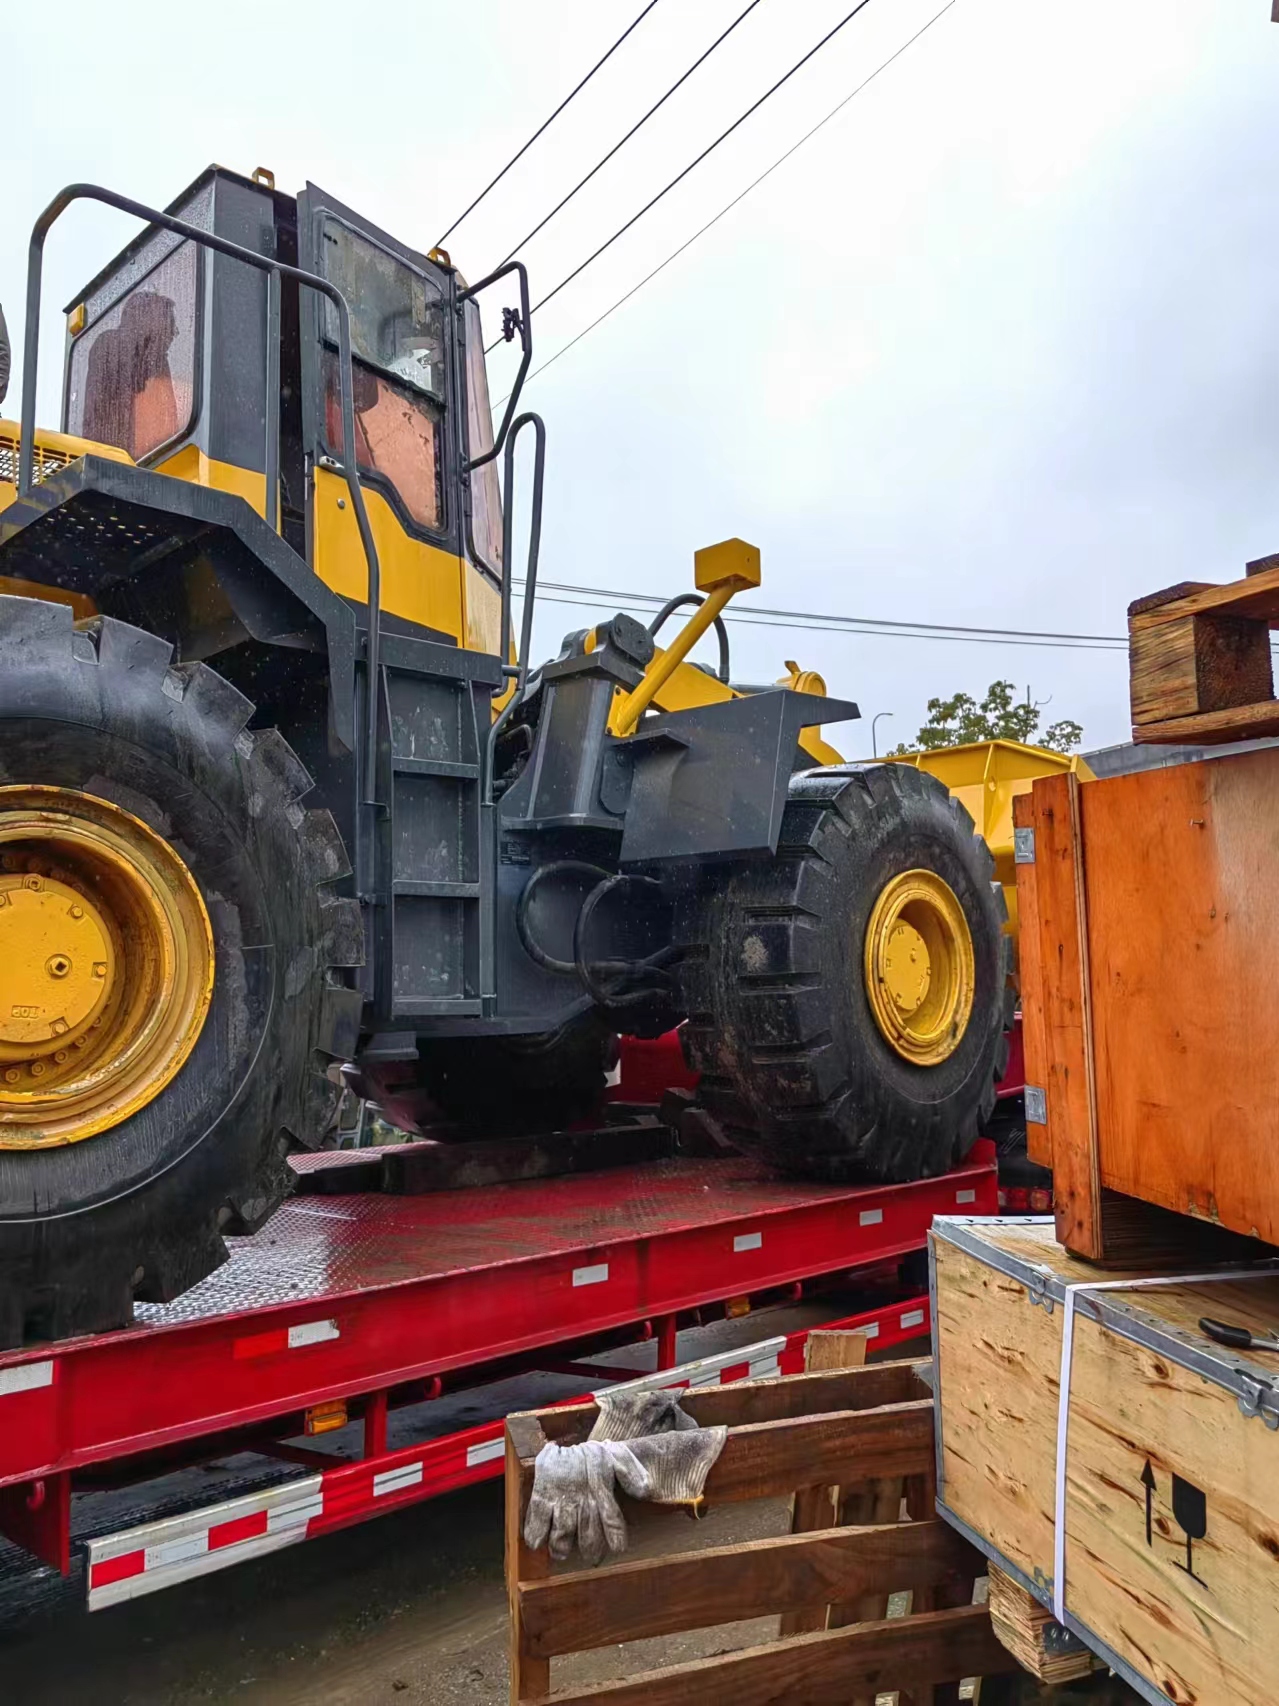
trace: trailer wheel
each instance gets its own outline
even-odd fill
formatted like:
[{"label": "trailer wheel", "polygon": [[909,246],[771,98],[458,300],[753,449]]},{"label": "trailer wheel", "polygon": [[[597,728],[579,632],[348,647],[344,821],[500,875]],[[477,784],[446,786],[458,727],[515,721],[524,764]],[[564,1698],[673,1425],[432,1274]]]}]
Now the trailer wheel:
[{"label": "trailer wheel", "polygon": [[776,858],[706,875],[681,906],[682,984],[688,1018],[683,1033],[688,1063],[701,1074],[700,1097],[735,1144],[785,1169],[824,1178],[904,1180],[941,1173],[965,1155],[994,1107],[996,1083],[1004,1070],[1013,1008],[1005,908],[989,851],[963,807],[932,777],[907,765],[805,771],[792,779]]},{"label": "trailer wheel", "polygon": [[110,618],[74,625],[67,606],[0,597],[0,1144],[0,1346],[127,1324],[134,1300],[172,1300],[224,1260],[223,1234],[257,1227],[286,1194],[288,1149],[319,1140],[339,1091],[326,1069],[354,1049],[361,999],[337,971],[363,957],[357,904],[328,896],[327,885],[347,871],[341,840],[328,813],[299,806],[311,778],[276,730],[248,731],[252,704],[205,664],[173,665],[168,643]]},{"label": "trailer wheel", "polygon": [[422,1039],[417,1063],[357,1069],[353,1081],[392,1123],[405,1130],[446,1140],[452,1135],[439,1121],[451,1122],[459,1140],[561,1130],[595,1115],[601,1107],[609,1069],[616,1062],[616,1037],[599,1015],[589,1012],[551,1032],[534,1036]]}]

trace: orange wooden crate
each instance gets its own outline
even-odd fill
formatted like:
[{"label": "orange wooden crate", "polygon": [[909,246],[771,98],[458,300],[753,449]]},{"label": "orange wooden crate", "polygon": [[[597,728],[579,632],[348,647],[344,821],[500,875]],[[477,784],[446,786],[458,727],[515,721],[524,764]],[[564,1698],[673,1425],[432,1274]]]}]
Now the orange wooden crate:
[{"label": "orange wooden crate", "polygon": [[1034,1158],[1053,1168],[1058,1237],[1071,1251],[1099,1262],[1123,1261],[1161,1239],[1173,1259],[1187,1251],[1188,1225],[1137,1213],[1135,1200],[1279,1244],[1279,832],[1279,749],[1267,749],[1080,784],[1072,774],[1044,778],[1016,803],[1021,839],[1018,873],[1030,1147]]}]

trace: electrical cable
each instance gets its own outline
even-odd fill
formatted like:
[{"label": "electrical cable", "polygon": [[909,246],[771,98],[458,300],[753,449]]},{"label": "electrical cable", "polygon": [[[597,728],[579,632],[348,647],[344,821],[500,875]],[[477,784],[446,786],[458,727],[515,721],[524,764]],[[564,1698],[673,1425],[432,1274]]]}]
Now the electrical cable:
[{"label": "electrical cable", "polygon": [[[860,633],[882,637],[943,639],[979,643],[1035,645],[1067,649],[1127,650],[1127,640],[1115,636],[935,623],[906,619],[881,619],[769,607],[735,606],[721,612],[725,620],[744,624],[815,632]],[[620,589],[589,587],[569,583],[539,582],[537,600],[598,610],[601,601],[639,608],[668,605],[660,596]],[[522,591],[522,581],[515,580],[512,591]]]},{"label": "electrical cable", "polygon": [[[723,218],[819,131],[938,21],[957,1],[947,0],[946,4],[900,47],[886,59],[807,132],[717,213],[594,320],[528,374],[527,385],[611,316]],[[508,399],[504,397],[493,407],[500,408]]]},{"label": "electrical cable", "polygon": [[649,0],[635,19],[569,94],[463,212],[446,230],[434,246],[438,248],[479,204],[548,128],[654,8],[659,0]]},{"label": "electrical cable", "polygon": [[745,8],[648,110],[532,230],[527,233],[498,265],[503,266],[540,232],[621,149],[716,50],[761,1],[750,0]]},{"label": "electrical cable", "polygon": [[[807,63],[871,1],[857,0],[857,4],[803,56],[639,210],[534,305],[533,313],[543,307],[579,276],[693,171]],[[494,348],[499,340],[485,350]]]}]

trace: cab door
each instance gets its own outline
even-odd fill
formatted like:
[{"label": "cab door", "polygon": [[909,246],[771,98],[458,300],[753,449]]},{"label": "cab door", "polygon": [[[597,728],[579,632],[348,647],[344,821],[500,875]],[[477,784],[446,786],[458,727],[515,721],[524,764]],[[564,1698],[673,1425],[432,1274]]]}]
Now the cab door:
[{"label": "cab door", "polygon": [[[458,409],[450,396],[449,376],[454,370],[449,275],[425,257],[391,238],[310,183],[298,200],[299,264],[330,280],[343,292],[350,314],[357,464],[381,564],[383,616],[427,637],[468,643],[459,495]],[[303,436],[308,459],[308,556],[315,573],[339,594],[358,603],[367,603],[367,567],[342,473],[346,456],[341,421],[337,311],[320,293],[303,290],[300,308]]]}]

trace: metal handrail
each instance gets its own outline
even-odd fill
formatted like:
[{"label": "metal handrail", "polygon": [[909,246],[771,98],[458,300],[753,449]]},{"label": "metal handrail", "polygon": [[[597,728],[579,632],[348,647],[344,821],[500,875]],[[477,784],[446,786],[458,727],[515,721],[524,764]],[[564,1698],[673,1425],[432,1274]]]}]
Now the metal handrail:
[{"label": "metal handrail", "polygon": [[[500,653],[504,677],[514,678],[514,687],[506,704],[491,725],[486,743],[482,803],[492,805],[496,744],[500,732],[523,697],[527,686],[532,626],[541,535],[546,435],[545,424],[536,412],[527,412],[514,422],[505,443],[504,471],[503,536],[504,577],[502,584],[500,635]],[[524,602],[521,627],[521,640],[515,667],[508,663],[511,636],[514,514],[514,453],[519,434],[526,425],[532,425],[535,433],[535,455],[528,552],[524,581]]]},{"label": "metal handrail", "polygon": [[368,638],[366,660],[366,750],[364,804],[376,807],[375,784],[379,728],[380,618],[381,592],[380,565],[357,471],[349,308],[339,288],[320,276],[265,256],[175,217],[92,184],[73,184],[63,189],[37,218],[29,243],[19,460],[18,497],[30,497],[33,487],[37,373],[43,254],[46,235],[58,218],[76,200],[94,200],[268,273],[267,386],[265,420],[266,521],[279,532],[279,385],[281,280],[287,277],[326,296],[336,308],[339,332],[339,373],[344,452],[342,469],[358,524],[368,572]]}]

